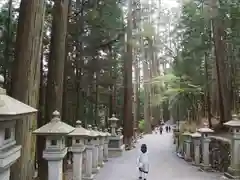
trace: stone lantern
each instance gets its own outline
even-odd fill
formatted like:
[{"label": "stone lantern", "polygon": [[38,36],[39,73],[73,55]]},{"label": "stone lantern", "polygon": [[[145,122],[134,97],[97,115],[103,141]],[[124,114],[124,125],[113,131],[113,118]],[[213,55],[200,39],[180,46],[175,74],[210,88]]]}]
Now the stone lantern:
[{"label": "stone lantern", "polygon": [[109,117],[109,119],[111,126],[111,132],[112,136],[116,136],[117,135],[116,132],[117,122],[120,120],[114,116],[116,115],[114,113],[110,119]]},{"label": "stone lantern", "polygon": [[[86,166],[85,173],[83,179],[86,180],[90,180],[94,179],[93,170],[93,158],[95,146],[94,144],[94,140],[96,140],[97,136],[97,134],[92,130],[92,126],[90,125],[86,126],[88,127],[89,133],[89,137],[86,143]],[[94,157],[95,159],[95,156]]]},{"label": "stone lantern", "polygon": [[52,120],[50,122],[43,126],[33,132],[34,134],[44,136],[46,137],[46,142],[45,149],[43,152],[43,158],[47,160],[48,162],[48,180],[62,180],[63,176],[63,171],[62,167],[63,161],[64,158],[67,153],[67,149],[68,149],[65,145],[65,139],[67,135],[68,134],[72,132],[75,128],[65,123],[60,120],[60,114],[58,111],[54,111]]},{"label": "stone lantern", "polygon": [[[21,145],[16,145],[15,134],[15,127],[16,121],[30,114],[37,112],[37,110],[7,95],[6,94],[6,90],[0,87],[0,180],[9,180],[10,174],[10,166],[15,163],[18,158],[20,157],[21,151]],[[4,83],[4,79],[1,75],[0,78],[0,83],[2,84]]]},{"label": "stone lantern", "polygon": [[120,131],[118,136],[116,133],[117,121],[119,121],[120,120],[116,118],[114,114],[113,114],[111,119],[110,117],[109,121],[111,122],[111,136],[109,138],[109,142],[108,147],[109,157],[116,157],[121,156],[123,151],[124,151],[125,147],[125,145],[123,143],[123,135],[121,135]]},{"label": "stone lantern", "polygon": [[106,128],[104,131],[105,132],[104,147],[104,161],[107,162],[108,160],[108,150],[109,138],[111,135]]},{"label": "stone lantern", "polygon": [[71,132],[68,136],[72,137],[72,143],[73,161],[73,180],[82,180],[82,174],[83,156],[83,151],[85,150],[85,146],[84,141],[90,137],[90,132],[86,129],[82,127],[81,122],[82,121],[77,121],[75,130]]},{"label": "stone lantern", "polygon": [[187,161],[191,161],[191,137],[190,139],[191,133],[189,132],[184,132],[183,135],[185,138],[184,137],[185,150],[184,159]]},{"label": "stone lantern", "polygon": [[199,129],[198,130],[199,133],[201,133],[202,148],[202,152],[203,160],[202,164],[200,165],[202,170],[210,170],[211,168],[209,161],[209,146],[211,139],[210,140],[209,134],[213,133],[214,131],[208,127],[208,123],[204,123],[204,127]]},{"label": "stone lantern", "polygon": [[193,163],[194,165],[199,166],[200,164],[200,142],[201,134],[197,132],[196,132],[192,134],[191,135],[193,141],[194,149],[194,159]]},{"label": "stone lantern", "polygon": [[100,135],[97,130],[96,132],[94,129],[96,129],[95,126],[93,130],[91,124],[90,126],[89,124],[89,127],[90,132],[94,137],[92,141],[93,147],[92,165],[92,171],[94,174],[98,173],[98,172],[100,168],[98,166],[98,156],[99,148],[98,150],[99,144],[99,139]]},{"label": "stone lantern", "polygon": [[240,179],[240,153],[239,155],[240,147],[240,120],[239,116],[235,115],[233,115],[232,118],[232,120],[225,123],[223,124],[226,126],[230,127],[232,131],[231,140],[231,162],[227,172],[225,174],[228,178],[235,179]]}]

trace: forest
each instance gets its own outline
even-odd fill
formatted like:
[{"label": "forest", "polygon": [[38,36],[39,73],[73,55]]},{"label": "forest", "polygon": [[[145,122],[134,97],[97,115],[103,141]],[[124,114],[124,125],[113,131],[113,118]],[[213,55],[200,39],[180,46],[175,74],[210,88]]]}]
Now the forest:
[{"label": "forest", "polygon": [[123,127],[124,143],[130,148],[134,131],[138,129],[147,133],[151,132],[151,127],[158,124],[160,120],[166,121],[170,119],[174,122],[185,120],[192,122],[199,123],[203,120],[207,120],[210,127],[220,130],[224,130],[222,125],[231,119],[232,113],[239,113],[239,73],[240,63],[239,59],[240,27],[240,3],[236,0],[194,0],[184,1],[176,8],[167,8],[159,1],[154,0],[143,2],[136,0],[123,1],[117,0],[4,0],[0,1],[0,73],[5,77],[4,87],[9,95],[29,105],[38,109],[38,113],[18,122],[16,126],[17,143],[22,145],[21,157],[13,166],[11,170],[11,180],[31,180],[37,167],[39,180],[45,180],[47,170],[46,162],[42,157],[42,151],[44,147],[44,139],[33,136],[32,131],[50,121],[53,110],[58,110],[61,114],[62,121],[74,126],[77,120],[81,120],[84,126],[91,124],[109,128],[108,118],[115,114],[120,120],[119,127]]}]

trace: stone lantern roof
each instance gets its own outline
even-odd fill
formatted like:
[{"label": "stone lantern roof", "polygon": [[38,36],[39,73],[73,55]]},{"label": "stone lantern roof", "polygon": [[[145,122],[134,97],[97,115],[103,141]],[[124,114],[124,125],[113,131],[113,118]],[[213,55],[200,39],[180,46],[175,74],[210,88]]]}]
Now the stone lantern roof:
[{"label": "stone lantern roof", "polygon": [[187,131],[182,134],[184,136],[189,136],[193,135],[189,132]]},{"label": "stone lantern roof", "polygon": [[108,129],[105,129],[104,131],[106,135],[107,136],[111,136],[111,135],[108,131]]},{"label": "stone lantern roof", "polygon": [[203,128],[199,128],[197,131],[201,133],[213,133],[214,131],[208,127],[208,123],[204,123],[204,127]]},{"label": "stone lantern roof", "polygon": [[88,125],[88,129],[90,133],[90,137],[98,137],[99,136],[97,132],[96,134],[96,131],[93,130],[91,125]]},{"label": "stone lantern roof", "polygon": [[107,134],[101,130],[99,130],[100,136],[104,137],[108,135]]},{"label": "stone lantern roof", "polygon": [[117,119],[114,113],[110,119],[109,117],[109,121],[115,122],[119,121],[118,117]]},{"label": "stone lantern roof", "polygon": [[101,135],[101,134],[98,130],[97,126],[94,126],[93,128],[93,132],[94,130],[98,137],[102,136]]},{"label": "stone lantern roof", "polygon": [[72,132],[75,128],[65,123],[60,120],[60,113],[58,111],[54,111],[53,113],[53,117],[51,121],[45,125],[34,131],[33,133],[39,135],[66,135]]},{"label": "stone lantern roof", "polygon": [[72,132],[67,135],[69,136],[74,136],[89,137],[90,135],[90,131],[82,127],[82,122],[78,120],[77,122],[76,120],[76,127]]},{"label": "stone lantern roof", "polygon": [[[12,120],[13,119],[20,118],[21,116],[25,116],[25,115],[37,112],[37,109],[31,107],[11,97],[6,94],[6,90],[1,87],[0,88],[0,112],[1,118],[0,116],[0,121]],[[0,75],[0,84],[4,84],[4,80],[3,76]]]},{"label": "stone lantern roof", "polygon": [[197,132],[196,132],[190,135],[192,136],[190,137],[197,138],[201,137],[201,134]]},{"label": "stone lantern roof", "polygon": [[225,126],[236,127],[234,128],[240,127],[240,120],[238,116],[239,115],[234,114],[233,116],[232,114],[232,120],[225,123],[224,124]]}]

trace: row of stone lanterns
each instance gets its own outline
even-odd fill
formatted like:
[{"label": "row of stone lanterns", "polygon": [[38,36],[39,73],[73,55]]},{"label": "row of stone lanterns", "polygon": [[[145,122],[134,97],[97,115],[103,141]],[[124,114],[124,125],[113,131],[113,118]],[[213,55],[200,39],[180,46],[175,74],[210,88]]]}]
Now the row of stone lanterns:
[{"label": "row of stone lanterns", "polygon": [[[209,128],[207,123],[204,123],[204,127],[203,127],[199,129],[194,133],[186,132],[183,133],[184,138],[185,150],[184,159],[187,161],[192,161],[191,154],[191,143],[193,143],[194,147],[194,152],[193,165],[200,166],[202,170],[206,171],[210,170],[209,155],[209,145],[211,140],[209,136],[210,133],[213,133],[213,130]],[[202,161],[200,164],[200,145],[202,145]]]},{"label": "row of stone lanterns", "polygon": [[[204,127],[197,130],[198,131],[192,134],[190,133],[185,133],[182,135],[186,136],[185,141],[186,150],[185,153],[185,159],[189,161],[191,159],[190,150],[191,143],[193,143],[194,147],[194,151],[193,164],[201,167],[201,169],[206,171],[211,169],[211,166],[209,160],[209,145],[211,141],[211,136],[209,135],[214,132],[213,130],[209,128],[207,123],[204,123]],[[240,177],[240,118],[236,115],[232,115],[233,119],[232,120],[225,123],[224,124],[224,125],[229,127],[230,128],[232,133],[231,138],[231,160],[230,165],[227,172],[224,173],[226,177],[233,179],[239,179]],[[200,146],[202,149],[202,161],[200,164]]]},{"label": "row of stone lanterns", "polygon": [[[65,123],[60,120],[60,113],[56,111],[53,114],[53,119],[47,124],[34,131],[34,134],[41,135],[46,137],[46,145],[45,149],[43,153],[43,158],[48,161],[48,180],[62,180],[62,167],[63,159],[67,153],[67,147],[65,147],[65,141],[66,137],[72,137],[72,145],[71,150],[73,154],[73,180],[78,180],[87,179],[85,180],[93,179],[95,174],[98,172],[99,168],[103,166],[104,160],[106,161],[108,157],[108,138],[110,135],[107,131],[103,132],[102,131],[98,131],[97,127],[92,128],[89,124],[87,130],[81,126],[81,121],[77,121],[75,128]],[[83,162],[83,153],[85,153],[86,158],[85,165]]]},{"label": "row of stone lanterns", "polygon": [[[61,121],[59,112],[54,111],[52,120],[47,124],[34,131],[34,134],[46,137],[45,148],[42,157],[48,161],[48,180],[62,180],[63,174],[62,165],[63,159],[67,153],[68,149],[65,145],[65,140],[68,136],[72,138],[72,147],[70,148],[73,154],[73,180],[93,179],[93,172],[96,172],[99,166],[101,167],[108,160],[109,152],[109,141],[112,137],[120,142],[123,139],[121,133],[116,135],[116,123],[118,120],[114,115],[110,118],[112,131],[110,135],[107,130],[103,132],[94,127],[94,131],[90,124],[87,129],[83,128],[80,121],[76,121],[76,128],[73,127]],[[21,151],[21,145],[16,145],[15,134],[15,127],[16,121],[21,119],[25,116],[37,112],[37,110],[5,94],[7,91],[0,86],[0,180],[9,180],[10,176],[10,166],[20,157]],[[4,79],[0,74],[0,84],[4,84]],[[86,160],[83,164],[83,154],[86,158]],[[117,144],[122,147],[121,142]]]}]

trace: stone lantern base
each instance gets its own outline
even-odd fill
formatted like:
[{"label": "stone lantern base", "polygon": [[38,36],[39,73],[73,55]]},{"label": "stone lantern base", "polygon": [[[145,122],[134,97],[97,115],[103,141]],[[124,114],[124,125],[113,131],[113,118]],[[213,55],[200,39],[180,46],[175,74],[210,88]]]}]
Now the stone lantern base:
[{"label": "stone lantern base", "polygon": [[21,146],[20,145],[16,145],[6,150],[2,151],[0,151],[0,180],[5,180],[9,179],[10,175],[10,167],[14,162],[15,164],[16,160],[20,157],[21,150]]},{"label": "stone lantern base", "polygon": [[123,151],[124,153],[125,145],[123,143],[123,136],[110,136],[109,139],[108,150],[108,154],[109,158],[117,157],[122,156]]},{"label": "stone lantern base", "polygon": [[85,180],[93,180],[95,178],[96,174],[93,174],[90,176],[83,175],[82,179]]},{"label": "stone lantern base", "polygon": [[230,179],[240,179],[240,170],[238,169],[234,169],[230,167],[229,167],[227,172],[224,173],[224,176]]},{"label": "stone lantern base", "polygon": [[202,171],[209,172],[213,172],[213,171],[210,165],[208,165],[208,166],[201,163],[200,166],[200,170]]}]

